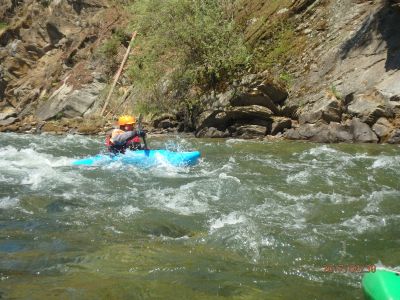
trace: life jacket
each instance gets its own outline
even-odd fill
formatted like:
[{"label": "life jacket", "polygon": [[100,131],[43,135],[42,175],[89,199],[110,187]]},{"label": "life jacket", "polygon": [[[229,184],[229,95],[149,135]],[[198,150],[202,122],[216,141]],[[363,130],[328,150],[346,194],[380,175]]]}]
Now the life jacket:
[{"label": "life jacket", "polygon": [[105,144],[109,151],[115,154],[120,153],[125,153],[127,147],[127,143],[122,144],[118,144],[114,143],[114,139],[116,136],[121,134],[125,132],[124,131],[120,129],[114,129],[111,134],[112,135],[107,135],[106,138]]},{"label": "life jacket", "polygon": [[114,138],[119,135],[124,133],[126,132],[120,129],[114,129],[111,134],[111,136],[107,134],[105,144],[108,148],[109,151],[116,154],[117,153],[125,153],[126,149],[128,148],[131,150],[138,150],[142,149],[142,147],[139,136],[135,136],[121,144],[117,143],[114,142]]},{"label": "life jacket", "polygon": [[134,136],[133,138],[127,141],[127,148],[128,146],[130,150],[140,150],[142,149],[142,145],[139,136]]}]

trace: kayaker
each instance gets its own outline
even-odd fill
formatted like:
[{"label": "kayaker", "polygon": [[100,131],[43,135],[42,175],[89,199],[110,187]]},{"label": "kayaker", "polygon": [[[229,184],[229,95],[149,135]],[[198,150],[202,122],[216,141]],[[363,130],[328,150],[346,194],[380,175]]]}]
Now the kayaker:
[{"label": "kayaker", "polygon": [[[111,133],[106,135],[106,145],[109,151],[114,154],[121,153],[125,153],[126,149],[135,150],[148,149],[145,138],[146,134],[143,130],[133,130],[136,123],[135,117],[130,115],[121,115],[118,120],[119,129],[114,129]],[[141,145],[140,136],[143,140],[144,146]]]}]

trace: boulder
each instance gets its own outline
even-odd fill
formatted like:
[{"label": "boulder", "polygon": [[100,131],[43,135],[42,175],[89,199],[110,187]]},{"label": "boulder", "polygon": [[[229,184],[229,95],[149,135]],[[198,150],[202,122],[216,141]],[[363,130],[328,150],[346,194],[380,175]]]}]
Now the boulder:
[{"label": "boulder", "polygon": [[158,124],[158,128],[166,129],[169,128],[174,128],[178,126],[178,122],[177,122],[169,119],[165,119],[161,121]]},{"label": "boulder", "polygon": [[303,113],[299,116],[299,120],[300,124],[304,124],[308,123],[310,124],[314,124],[320,121],[324,122],[328,124],[331,122],[340,122],[342,114],[342,105],[340,101],[334,97],[329,97],[316,102],[309,111]]},{"label": "boulder", "polygon": [[236,94],[230,101],[231,106],[242,106],[257,105],[266,107],[269,109],[274,113],[278,113],[278,109],[274,102],[270,99],[270,97],[257,90],[241,93]]},{"label": "boulder", "polygon": [[336,122],[331,122],[329,125],[329,141],[330,143],[343,142],[352,142],[354,137],[350,130],[350,128],[348,125],[344,125]]},{"label": "boulder", "polygon": [[[230,120],[240,120],[238,119],[250,120],[254,119],[269,120],[273,113],[271,110],[266,107],[258,105],[248,105],[250,106],[233,107],[229,108],[224,111],[225,115],[225,119]],[[222,117],[222,113],[218,114]],[[218,118],[218,115],[216,115],[216,118]]]},{"label": "boulder", "polygon": [[392,111],[395,116],[400,117],[400,97],[398,101],[389,101],[388,104],[391,111]]},{"label": "boulder", "polygon": [[297,103],[294,101],[290,101],[290,97],[289,100],[286,101],[285,105],[281,107],[279,114],[286,117],[297,120],[299,116],[298,115],[299,105],[298,101]]},{"label": "boulder", "polygon": [[400,84],[399,86],[400,79],[400,75],[399,71],[389,75],[381,82],[375,87],[378,94],[387,101],[400,101]]},{"label": "boulder", "polygon": [[309,140],[315,142],[324,143],[353,142],[353,136],[349,126],[345,125],[336,122],[332,122],[329,124],[322,123],[314,124],[302,124],[297,128],[293,128],[288,130],[284,133],[284,137],[288,139],[300,140]]},{"label": "boulder", "polygon": [[273,116],[272,118],[271,116],[272,122],[270,134],[273,135],[275,135],[279,133],[279,132],[283,132],[286,129],[290,129],[292,125],[292,120],[288,118],[284,117],[277,117]]},{"label": "boulder", "polygon": [[226,92],[218,94],[216,97],[216,99],[212,104],[212,108],[216,109],[220,108],[224,109],[222,108],[229,106],[231,103],[231,101],[234,97],[236,93],[235,89],[231,88],[226,91]]},{"label": "boulder", "polygon": [[15,108],[11,107],[7,107],[5,108],[4,108],[0,114],[0,121],[3,120],[4,120],[11,117],[15,117],[17,116],[17,112],[16,112]]},{"label": "boulder", "polygon": [[393,131],[389,137],[387,141],[388,143],[393,144],[399,144],[400,142],[400,129],[397,129]]},{"label": "boulder", "polygon": [[241,106],[258,105],[267,107],[276,114],[278,111],[277,104],[282,104],[288,96],[288,93],[283,84],[269,76],[265,80],[265,74],[252,74],[245,76],[243,76],[239,86],[232,86],[227,91],[216,96],[216,100],[212,103],[212,107],[216,109],[220,108],[224,108],[228,106]]},{"label": "boulder", "polygon": [[16,117],[8,117],[8,118],[1,120],[0,121],[0,126],[6,126],[10,125],[14,123],[18,120]]},{"label": "boulder", "polygon": [[197,130],[199,130],[208,127],[214,127],[218,125],[219,124],[219,120],[218,120],[214,117],[219,113],[223,111],[221,110],[207,110],[203,112],[202,112],[198,118],[197,117],[196,126]]},{"label": "boulder", "polygon": [[390,107],[378,93],[371,93],[367,94],[363,94],[355,95],[353,101],[348,105],[347,110],[349,114],[360,119],[362,123],[363,122],[372,125],[381,117],[389,117],[393,116],[393,112]]},{"label": "boulder", "polygon": [[325,124],[321,124],[317,125],[313,124],[302,124],[297,128],[293,128],[288,130],[284,133],[284,137],[288,139],[297,140],[308,140],[313,138],[318,135],[320,131],[326,129],[324,128],[328,126]]},{"label": "boulder", "polygon": [[350,131],[353,135],[354,137],[354,141],[358,142],[369,143],[376,143],[378,142],[378,138],[376,135],[366,123],[361,122],[361,120],[357,118],[353,118],[350,122]]},{"label": "boulder", "polygon": [[379,137],[380,141],[384,141],[389,135],[393,129],[393,127],[391,123],[385,118],[381,117],[383,118],[379,118],[376,122],[372,127],[372,129],[378,137]]},{"label": "boulder", "polygon": [[160,123],[161,122],[165,120],[175,121],[176,119],[176,118],[173,114],[167,113],[163,113],[165,114],[162,114],[153,119],[152,123],[155,128],[158,128]]},{"label": "boulder", "polygon": [[266,95],[276,104],[282,104],[288,97],[288,93],[285,88],[283,84],[272,79],[273,78],[269,78],[265,80],[257,87],[257,88]]},{"label": "boulder", "polygon": [[233,124],[238,123],[242,123],[267,126],[266,125],[271,122],[270,117],[274,114],[267,108],[262,106],[256,105],[249,105],[251,106],[228,107],[224,110],[208,111],[203,112],[200,116],[197,123],[197,131],[207,127],[214,127],[221,131],[225,131],[226,128]]},{"label": "boulder", "polygon": [[236,131],[233,135],[233,136],[238,137],[245,139],[249,139],[263,137],[265,136],[267,132],[267,128],[265,126],[255,125],[244,125],[236,127]]},{"label": "boulder", "polygon": [[229,130],[221,131],[213,127],[207,127],[209,128],[204,128],[198,132],[196,133],[196,137],[200,137],[217,138],[225,138],[230,136],[230,133],[227,131]]},{"label": "boulder", "polygon": [[71,118],[84,115],[91,107],[98,98],[100,93],[105,88],[105,83],[101,83],[95,80],[91,84],[83,85],[80,89],[74,90],[73,87],[65,83],[56,91],[53,94],[46,102],[40,105],[36,112],[37,117],[42,120],[48,120],[57,117],[67,117]]}]

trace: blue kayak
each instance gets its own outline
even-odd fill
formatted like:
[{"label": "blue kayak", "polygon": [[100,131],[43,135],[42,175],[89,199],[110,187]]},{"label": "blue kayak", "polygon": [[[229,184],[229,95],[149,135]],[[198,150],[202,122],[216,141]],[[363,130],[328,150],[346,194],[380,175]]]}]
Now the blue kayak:
[{"label": "blue kayak", "polygon": [[148,167],[165,164],[166,163],[173,166],[188,166],[196,164],[201,155],[199,151],[183,152],[177,152],[166,150],[138,150],[134,151],[128,151],[124,154],[111,155],[109,154],[98,154],[98,155],[76,160],[71,163],[77,166],[81,165],[84,166],[103,165],[115,162],[120,162],[124,164],[137,165],[137,166]]}]

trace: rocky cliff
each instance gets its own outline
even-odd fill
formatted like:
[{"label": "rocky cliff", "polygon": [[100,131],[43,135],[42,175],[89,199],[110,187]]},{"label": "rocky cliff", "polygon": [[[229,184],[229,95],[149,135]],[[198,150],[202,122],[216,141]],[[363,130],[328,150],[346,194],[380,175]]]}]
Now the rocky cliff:
[{"label": "rocky cliff", "polygon": [[[216,95],[206,111],[201,115],[196,135],[216,137],[235,136],[249,137],[280,134],[289,139],[305,139],[320,142],[380,142],[399,143],[400,139],[400,71],[400,11],[398,2],[384,1],[338,1],[296,1],[286,7],[277,7],[270,17],[280,16],[280,22],[289,22],[294,27],[295,37],[290,46],[296,48],[287,50],[291,55],[279,65],[270,67],[273,72],[284,71],[292,76],[286,94],[280,84],[271,79],[272,75],[267,72],[243,78],[239,85],[231,87],[227,93]],[[267,24],[252,31],[251,37],[257,45],[267,44],[271,30]],[[263,10],[262,4],[257,11]]]},{"label": "rocky cliff", "polygon": [[[194,130],[197,137],[232,137],[252,138],[278,135],[290,139],[306,139],[319,142],[377,142],[400,143],[400,5],[398,0],[389,1],[335,0],[255,1],[242,0],[236,2],[234,17],[245,33],[247,42],[254,51],[254,58],[260,62],[251,72],[217,90],[210,91],[199,97],[196,109],[189,114],[178,111],[160,116],[153,123],[161,131]],[[103,102],[101,95],[111,77],[101,60],[95,56],[95,50],[114,29],[116,25],[122,26],[128,18],[118,7],[99,0],[79,0],[39,2],[33,1],[11,2],[0,6],[0,13],[9,25],[0,30],[0,59],[1,63],[0,92],[1,101],[0,130],[25,130],[43,120],[62,119],[57,124],[66,130],[72,127],[80,131],[76,124],[71,125],[70,118],[83,124]],[[97,126],[103,126],[105,121],[99,120]],[[125,49],[120,49],[119,59]]]},{"label": "rocky cliff", "polygon": [[[123,26],[124,18],[124,13],[112,6],[107,1],[97,0],[71,0],[37,1],[33,0],[19,1],[11,0],[0,5],[0,15],[3,25],[0,31],[0,125],[3,130],[11,130],[24,131],[44,125],[44,121],[52,119],[64,119],[54,128],[47,126],[51,132],[59,128],[70,129],[69,125],[77,128],[77,124],[84,123],[82,117],[88,116],[98,102],[108,80],[106,64],[96,54],[96,50],[106,38],[110,36],[117,26]],[[74,122],[69,122],[68,118],[78,117]]]}]

